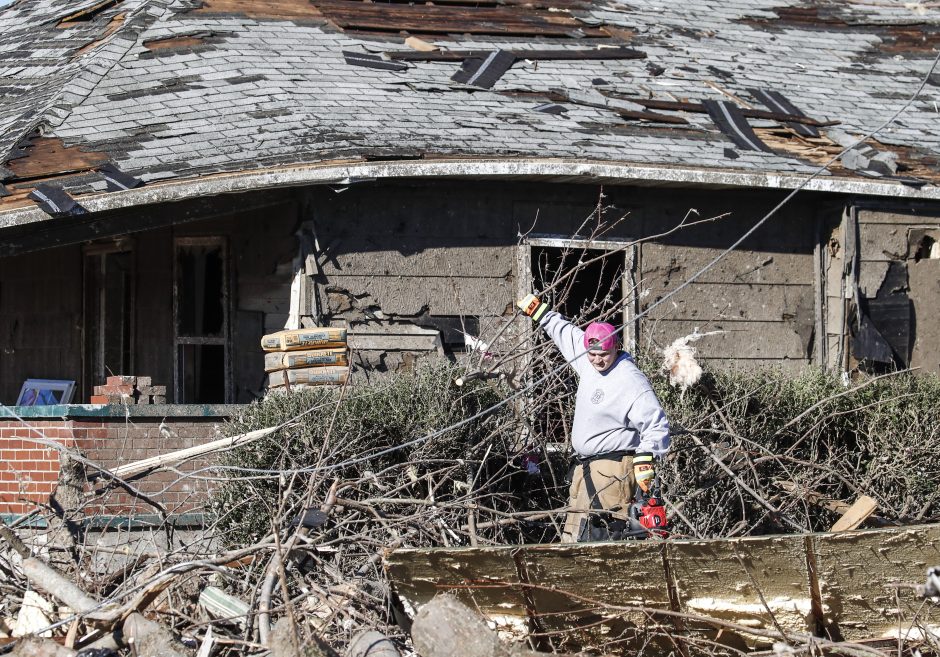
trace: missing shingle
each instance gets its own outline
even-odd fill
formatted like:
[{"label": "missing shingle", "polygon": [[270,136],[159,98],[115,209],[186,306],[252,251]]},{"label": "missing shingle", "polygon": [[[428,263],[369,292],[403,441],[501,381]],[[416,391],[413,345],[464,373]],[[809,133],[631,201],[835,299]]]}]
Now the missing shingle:
[{"label": "missing shingle", "polygon": [[545,103],[534,106],[532,110],[555,115],[563,115],[567,113],[567,108],[557,103]]},{"label": "missing shingle", "polygon": [[741,156],[733,149],[725,147],[724,150],[724,156],[729,159],[737,159]]},{"label": "missing shingle", "polygon": [[734,78],[734,74],[728,71],[719,68],[712,65],[706,66],[706,70],[711,73],[711,74],[723,79],[730,80]]},{"label": "missing shingle", "polygon": [[199,31],[187,34],[183,34],[147,40],[143,42],[143,47],[152,52],[157,52],[167,50],[176,50],[209,47],[215,44],[219,44],[224,42],[228,34],[209,31]]},{"label": "missing shingle", "polygon": [[58,27],[69,27],[68,23],[85,22],[91,21],[104,11],[118,4],[120,0],[103,0],[67,15],[59,20]]}]

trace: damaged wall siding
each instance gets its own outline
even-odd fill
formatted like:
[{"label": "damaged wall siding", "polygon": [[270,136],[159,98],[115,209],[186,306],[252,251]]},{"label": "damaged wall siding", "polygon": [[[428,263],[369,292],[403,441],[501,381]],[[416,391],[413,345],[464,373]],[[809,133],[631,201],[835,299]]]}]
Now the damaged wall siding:
[{"label": "damaged wall siding", "polygon": [[[319,286],[330,321],[369,322],[373,316],[426,326],[445,326],[443,344],[454,347],[461,337],[453,335],[462,317],[477,318],[482,326],[510,311],[518,289],[513,276],[529,276],[529,272],[513,272],[519,233],[571,237],[596,207],[598,190],[581,186],[510,185],[489,183],[443,184],[431,188],[402,185],[373,190],[365,186],[319,197],[316,218],[325,252],[317,259],[323,275]],[[787,207],[779,217],[697,283],[655,311],[641,326],[641,347],[660,348],[691,331],[725,331],[698,344],[703,357],[719,364],[771,364],[793,369],[807,365],[813,357],[815,320],[814,288],[815,213],[808,201]],[[701,217],[732,215],[641,246],[639,272],[643,308],[685,280],[747,230],[768,205],[765,195],[746,193],[683,193],[605,188],[606,219],[615,225],[603,235],[607,240],[632,239],[666,232],[680,221],[690,207],[697,207]],[[361,361],[393,367],[400,365],[400,354],[370,353]]]},{"label": "damaged wall siding", "polygon": [[514,231],[507,220],[508,194],[497,185],[446,185],[395,185],[379,187],[355,187],[338,194],[330,191],[316,195],[314,216],[323,252],[315,257],[319,297],[324,316],[334,324],[349,323],[354,364],[385,371],[412,367],[419,358],[463,350],[463,331],[475,336],[479,329],[478,319],[501,317],[511,305],[514,293],[512,284]]},{"label": "damaged wall siding", "polygon": [[[133,239],[136,263],[134,369],[168,388],[168,401],[173,401],[174,329],[172,313],[174,238],[222,236],[227,239],[231,282],[230,349],[236,403],[245,403],[261,393],[264,380],[260,335],[283,328],[289,311],[291,279],[300,260],[296,233],[302,222],[312,221],[321,250],[304,262],[312,277],[322,321],[349,326],[355,366],[383,371],[412,367],[418,359],[463,352],[464,333],[485,338],[510,314],[521,289],[531,285],[532,271],[520,271],[520,234],[567,236],[591,234],[582,224],[597,206],[600,188],[582,185],[463,181],[433,183],[360,183],[344,188],[311,187],[301,207],[296,192],[285,191],[283,204],[139,233]],[[696,343],[701,357],[719,366],[778,365],[792,369],[809,363],[813,354],[815,202],[811,196],[790,205],[745,245],[674,299],[659,307],[640,327],[641,347],[659,349],[691,331],[725,331]],[[697,192],[606,187],[603,191],[608,241],[629,240],[667,233],[694,207],[700,218],[728,216],[645,243],[625,261],[635,266],[641,308],[673,289],[743,234],[774,200],[763,192]],[[2,360],[1,401],[12,404],[24,377],[81,378],[81,246],[0,260],[4,337],[18,326],[43,326],[8,341],[14,350],[33,349]],[[42,282],[44,296],[34,294],[31,278]],[[40,373],[32,367],[37,358],[48,366]]]},{"label": "damaged wall siding", "polygon": [[859,240],[859,288],[868,317],[890,346],[897,366],[920,368],[921,372],[940,373],[940,254],[934,245],[940,240],[940,209],[909,212],[861,208],[857,212]]},{"label": "damaged wall siding", "polygon": [[[816,218],[810,198],[790,205],[743,244],[689,286],[651,312],[641,331],[641,342],[659,349],[696,329],[700,332],[723,331],[696,343],[701,358],[714,366],[731,365],[742,367],[773,365],[793,371],[811,363],[815,353],[814,251]],[[642,311],[694,275],[750,228],[766,209],[766,201],[760,195],[742,194],[683,195],[679,201],[646,213],[644,235],[656,235],[669,230],[691,206],[699,211],[692,219],[715,217],[730,212],[727,217],[686,229],[641,246],[640,307]]]}]

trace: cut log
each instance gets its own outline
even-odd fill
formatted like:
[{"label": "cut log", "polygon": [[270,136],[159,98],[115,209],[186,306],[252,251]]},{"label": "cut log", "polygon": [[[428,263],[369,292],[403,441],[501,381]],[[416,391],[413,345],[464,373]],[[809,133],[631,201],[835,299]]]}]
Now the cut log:
[{"label": "cut log", "polygon": [[[412,629],[412,639],[416,652],[423,657],[451,657],[457,653],[462,657],[544,657],[545,653],[530,650],[520,645],[504,643],[479,614],[452,595],[444,594],[438,596],[423,606],[416,616]],[[556,657],[564,654],[554,653]]]},{"label": "cut log", "polygon": [[835,532],[846,531],[856,529],[877,510],[878,506],[874,499],[868,496],[862,496],[855,502],[833,526],[830,531]]},{"label": "cut log", "polygon": [[400,657],[400,653],[394,644],[388,637],[374,630],[364,630],[356,635],[349,643],[346,653],[346,657]]}]

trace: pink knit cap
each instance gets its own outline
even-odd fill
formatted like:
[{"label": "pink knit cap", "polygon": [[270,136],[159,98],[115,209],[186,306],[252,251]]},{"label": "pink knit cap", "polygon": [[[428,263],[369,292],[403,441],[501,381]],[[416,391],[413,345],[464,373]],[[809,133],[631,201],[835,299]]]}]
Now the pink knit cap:
[{"label": "pink knit cap", "polygon": [[583,339],[584,345],[589,351],[611,351],[616,349],[618,345],[618,340],[617,329],[611,324],[604,322],[593,322],[586,328]]}]

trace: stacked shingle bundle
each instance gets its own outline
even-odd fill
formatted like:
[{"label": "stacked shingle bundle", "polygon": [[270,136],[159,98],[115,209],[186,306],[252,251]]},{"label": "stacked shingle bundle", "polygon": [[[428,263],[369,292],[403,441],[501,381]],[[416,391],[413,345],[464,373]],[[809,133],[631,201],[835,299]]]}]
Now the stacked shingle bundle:
[{"label": "stacked shingle bundle", "polygon": [[305,329],[287,330],[263,336],[261,345],[265,353],[265,370],[268,374],[268,388],[292,387],[311,385],[339,385],[345,383],[349,373],[346,328],[314,327]]},{"label": "stacked shingle bundle", "polygon": [[151,376],[116,375],[107,377],[106,384],[94,386],[94,394],[89,401],[93,404],[116,404],[123,405],[166,404],[166,387],[161,385],[157,386],[152,385]]}]

